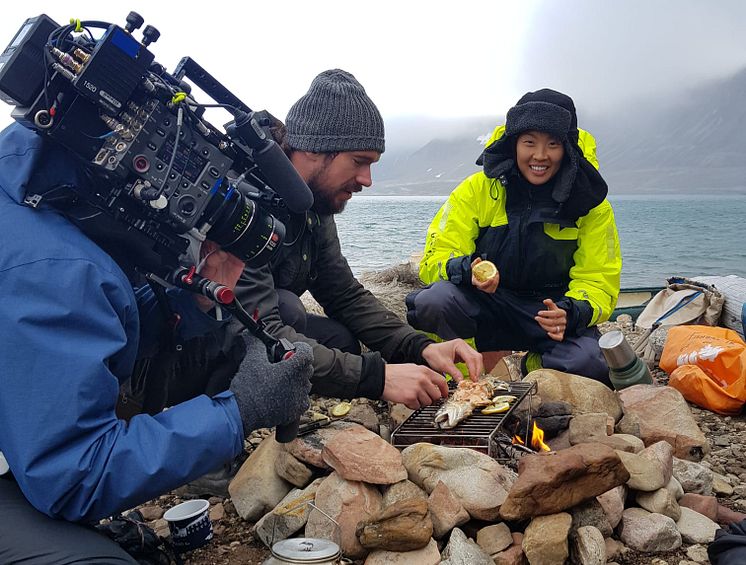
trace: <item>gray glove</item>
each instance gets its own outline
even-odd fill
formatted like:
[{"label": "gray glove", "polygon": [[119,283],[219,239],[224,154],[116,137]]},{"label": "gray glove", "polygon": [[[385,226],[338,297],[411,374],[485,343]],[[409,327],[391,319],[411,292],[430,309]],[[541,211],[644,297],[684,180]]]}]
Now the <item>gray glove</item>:
[{"label": "gray glove", "polygon": [[308,344],[300,342],[294,343],[296,349],[294,354],[290,359],[274,363],[269,362],[265,345],[257,338],[247,333],[244,337],[247,349],[246,354],[230,385],[230,389],[235,395],[242,421],[245,436],[255,429],[273,427],[294,422],[309,408],[310,378],[313,372],[312,362],[313,358],[312,349]]}]

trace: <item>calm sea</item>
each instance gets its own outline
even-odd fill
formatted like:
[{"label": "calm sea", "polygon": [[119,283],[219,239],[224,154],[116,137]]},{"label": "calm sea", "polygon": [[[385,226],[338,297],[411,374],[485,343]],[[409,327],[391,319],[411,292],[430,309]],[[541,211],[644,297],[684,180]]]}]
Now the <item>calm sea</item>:
[{"label": "calm sea", "polygon": [[[732,274],[746,277],[746,195],[626,195],[608,198],[613,206],[620,236],[623,258],[622,287],[662,286],[669,276],[723,275]],[[355,195],[337,220],[343,251],[356,275],[406,261],[412,253],[422,251],[427,227],[446,196],[375,196]]]}]

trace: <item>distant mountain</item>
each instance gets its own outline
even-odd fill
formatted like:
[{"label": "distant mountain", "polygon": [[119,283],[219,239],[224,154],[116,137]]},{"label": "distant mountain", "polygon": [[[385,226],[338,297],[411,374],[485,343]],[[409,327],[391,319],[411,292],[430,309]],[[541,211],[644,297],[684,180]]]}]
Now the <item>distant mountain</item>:
[{"label": "distant mountain", "polygon": [[[721,192],[746,193],[746,68],[734,76],[689,91],[683,90],[679,99],[662,102],[653,95],[647,100],[636,100],[612,115],[586,117],[580,109],[580,125],[593,133],[597,140],[601,169],[613,194],[641,192]],[[368,194],[447,194],[463,179],[479,169],[474,163],[483,148],[482,143],[501,119],[489,118],[475,119],[448,130],[445,120],[439,120],[436,127],[430,119],[410,119],[404,123],[394,120],[387,127],[389,148],[374,171],[375,191]],[[407,143],[407,136],[422,138],[423,132],[431,137],[418,143]]]}]

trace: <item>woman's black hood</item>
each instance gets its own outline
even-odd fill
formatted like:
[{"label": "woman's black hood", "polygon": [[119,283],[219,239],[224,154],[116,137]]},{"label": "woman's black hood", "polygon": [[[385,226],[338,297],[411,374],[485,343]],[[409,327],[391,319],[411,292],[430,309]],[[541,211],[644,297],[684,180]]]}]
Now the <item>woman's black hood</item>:
[{"label": "woman's black hood", "polygon": [[550,89],[544,89],[526,94],[509,110],[506,119],[505,134],[487,147],[477,161],[477,165],[483,165],[485,175],[489,178],[501,179],[509,184],[509,175],[520,175],[516,163],[516,144],[519,133],[532,130],[550,133],[562,141],[565,151],[562,165],[557,174],[551,197],[558,205],[558,213],[565,217],[576,219],[586,214],[605,199],[608,192],[607,184],[598,171],[585,157],[578,145],[579,134],[574,103],[569,96]]}]

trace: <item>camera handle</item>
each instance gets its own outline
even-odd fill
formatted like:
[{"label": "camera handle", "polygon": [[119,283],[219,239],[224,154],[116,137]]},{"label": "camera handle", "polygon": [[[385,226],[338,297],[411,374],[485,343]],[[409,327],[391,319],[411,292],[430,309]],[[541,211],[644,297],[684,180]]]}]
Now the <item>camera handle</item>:
[{"label": "camera handle", "polygon": [[[260,319],[257,310],[253,316],[249,315],[235,296],[234,292],[226,286],[203,277],[196,273],[196,268],[193,266],[189,268],[179,267],[171,272],[163,282],[170,283],[180,288],[203,295],[229,310],[251,333],[263,342],[267,349],[269,360],[274,363],[288,359],[295,354],[295,346],[285,338],[276,338],[267,331],[265,323]],[[289,424],[276,426],[275,439],[281,443],[288,443],[297,437],[300,421],[297,420]],[[151,274],[149,278],[160,282],[159,278]]]}]

